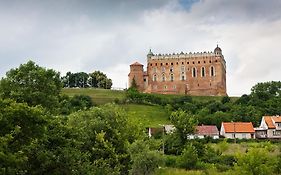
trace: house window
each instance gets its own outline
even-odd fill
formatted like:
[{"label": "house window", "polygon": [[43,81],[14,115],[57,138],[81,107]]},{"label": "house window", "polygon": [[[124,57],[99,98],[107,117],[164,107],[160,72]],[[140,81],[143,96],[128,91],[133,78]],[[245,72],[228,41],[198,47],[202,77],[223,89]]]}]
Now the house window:
[{"label": "house window", "polygon": [[205,77],[205,67],[202,67],[201,70],[201,76],[204,77]]},{"label": "house window", "polygon": [[210,76],[215,76],[215,68],[212,66],[211,65],[210,72]]},{"label": "house window", "polygon": [[276,123],[278,127],[281,127],[281,123]]},{"label": "house window", "polygon": [[246,139],[244,138],[246,138],[246,134],[244,133],[242,133],[242,138]]},{"label": "house window", "polygon": [[172,73],[170,76],[170,80],[173,81],[174,81],[174,75]]},{"label": "house window", "polygon": [[162,81],[164,82],[166,78],[165,79],[165,74],[162,74]]},{"label": "house window", "polygon": [[196,77],[197,76],[196,73],[196,68],[192,68],[192,77]]},{"label": "house window", "polygon": [[273,136],[280,136],[281,135],[281,131],[273,131]]},{"label": "house window", "polygon": [[157,75],[155,73],[153,76],[153,81],[157,81]]}]

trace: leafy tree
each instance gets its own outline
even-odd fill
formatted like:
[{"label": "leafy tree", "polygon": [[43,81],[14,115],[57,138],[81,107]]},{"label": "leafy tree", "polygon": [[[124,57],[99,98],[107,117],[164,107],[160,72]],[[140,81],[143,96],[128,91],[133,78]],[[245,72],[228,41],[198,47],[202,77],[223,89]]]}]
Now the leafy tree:
[{"label": "leafy tree", "polygon": [[191,144],[187,144],[185,147],[185,148],[182,153],[178,159],[177,165],[178,163],[179,167],[183,168],[187,169],[185,170],[191,169],[195,167],[198,160],[198,156],[196,148]]},{"label": "leafy tree", "polygon": [[106,89],[110,89],[112,86],[112,80],[108,78],[107,78],[106,74],[102,73],[104,72],[98,71],[94,71],[94,72],[89,74],[90,77],[89,80],[88,80],[91,87],[102,88]]},{"label": "leafy tree", "polygon": [[130,172],[130,174],[135,175],[148,175],[153,174],[154,171],[162,164],[163,164],[163,160],[161,158],[159,154],[159,152],[149,150],[149,147],[142,141],[135,141],[130,147],[130,152],[131,158],[133,162],[132,164],[132,168]]},{"label": "leafy tree", "polygon": [[66,76],[62,77],[63,87],[75,87],[84,88],[89,87],[88,81],[89,77],[90,76],[86,73],[84,72],[80,72],[74,73],[68,72],[67,71]]},{"label": "leafy tree", "polygon": [[257,148],[251,148],[247,153],[238,155],[237,158],[237,162],[235,165],[235,173],[237,173],[243,175],[263,175],[274,174],[276,162],[276,158],[269,155],[267,151],[265,149]]},{"label": "leafy tree", "polygon": [[179,135],[182,141],[185,142],[186,138],[187,140],[188,135],[194,133],[196,127],[198,123],[194,116],[182,110],[179,110],[171,113],[170,119],[172,123],[176,128],[176,131]]},{"label": "leafy tree", "polygon": [[90,160],[94,166],[98,169],[101,174],[104,174],[109,171],[112,174],[127,174],[130,164],[130,156],[128,152],[128,144],[133,142],[137,138],[139,137],[139,131],[134,125],[130,124],[124,111],[116,106],[111,104],[104,105],[106,106],[92,108],[87,111],[81,111],[74,113],[69,116],[68,126],[75,132],[80,136],[77,137],[78,141],[83,143],[81,149],[90,153]]},{"label": "leafy tree", "polygon": [[135,78],[133,78],[131,84],[130,88],[138,89],[138,88]]},{"label": "leafy tree", "polygon": [[12,69],[6,73],[6,78],[2,78],[0,82],[0,93],[3,98],[10,98],[15,100],[18,102],[25,102],[31,106],[42,105],[43,107],[51,109],[56,107],[58,104],[58,97],[62,87],[60,79],[60,74],[51,69],[44,68],[37,65],[33,61],[29,61],[25,64],[21,64],[18,68]]}]

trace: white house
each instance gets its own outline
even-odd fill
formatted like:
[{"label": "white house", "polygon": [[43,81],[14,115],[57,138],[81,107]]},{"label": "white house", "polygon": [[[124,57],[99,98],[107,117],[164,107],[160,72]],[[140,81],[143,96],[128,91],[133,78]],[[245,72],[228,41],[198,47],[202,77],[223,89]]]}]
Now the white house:
[{"label": "white house", "polygon": [[256,133],[256,137],[259,138],[265,138],[276,139],[280,139],[281,137],[281,117],[279,116],[263,116],[261,122],[260,126],[257,128],[255,128]]},{"label": "white house", "polygon": [[233,138],[244,139],[248,139],[255,138],[255,131],[251,122],[222,122],[220,133],[220,135],[225,136],[223,137],[228,138],[235,139]]}]

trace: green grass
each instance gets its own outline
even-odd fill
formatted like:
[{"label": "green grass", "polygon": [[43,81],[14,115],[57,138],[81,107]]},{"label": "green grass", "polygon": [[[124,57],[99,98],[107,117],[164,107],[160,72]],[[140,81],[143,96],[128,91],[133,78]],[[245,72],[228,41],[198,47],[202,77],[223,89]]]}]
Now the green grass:
[{"label": "green grass", "polygon": [[192,170],[187,171],[183,169],[173,168],[161,168],[163,169],[158,169],[155,173],[154,175],[203,175],[204,173],[202,171]]},{"label": "green grass", "polygon": [[160,125],[166,124],[170,124],[169,117],[170,114],[164,109],[164,107],[156,105],[149,105],[131,104],[126,104],[124,105],[120,105],[124,108],[128,115],[130,119],[131,120],[145,127],[161,127]]},{"label": "green grass", "polygon": [[99,105],[112,102],[116,99],[118,99],[120,100],[125,98],[125,93],[124,91],[116,90],[101,89],[89,88],[64,88],[62,91],[62,93],[72,97],[72,96],[77,95],[86,95],[90,96],[95,104]]}]

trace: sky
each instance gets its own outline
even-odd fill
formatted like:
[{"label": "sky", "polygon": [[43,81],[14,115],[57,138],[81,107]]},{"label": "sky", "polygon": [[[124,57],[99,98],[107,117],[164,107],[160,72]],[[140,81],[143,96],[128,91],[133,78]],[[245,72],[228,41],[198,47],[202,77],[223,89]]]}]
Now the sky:
[{"label": "sky", "polygon": [[151,47],[153,53],[169,53],[213,51],[217,44],[222,50],[227,66],[227,93],[231,96],[239,96],[250,93],[251,87],[260,82],[281,81],[281,50],[281,0],[275,0],[148,0],[23,0],[0,0],[0,77],[4,77],[7,71],[31,60],[42,67],[51,68],[60,72],[62,76],[67,72],[85,72],[89,73],[98,70],[106,73],[113,81],[113,87],[126,88],[128,81],[129,65],[136,61],[146,65],[146,55]]}]

